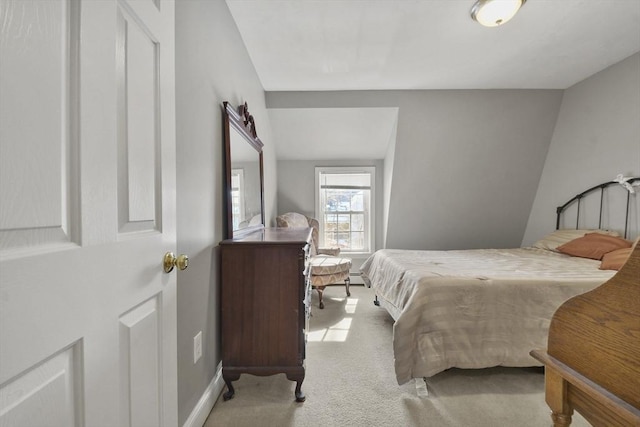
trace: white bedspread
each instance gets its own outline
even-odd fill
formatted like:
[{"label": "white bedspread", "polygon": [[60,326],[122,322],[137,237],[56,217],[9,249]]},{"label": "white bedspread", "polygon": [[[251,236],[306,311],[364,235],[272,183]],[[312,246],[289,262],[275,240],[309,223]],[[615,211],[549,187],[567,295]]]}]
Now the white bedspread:
[{"label": "white bedspread", "polygon": [[546,348],[549,323],[554,311],[570,297],[591,290],[609,279],[616,272],[599,270],[600,261],[572,257],[547,250],[530,248],[444,251],[380,250],[367,259],[361,268],[363,278],[375,291],[381,303],[395,320],[393,338],[396,377],[400,385],[414,378],[429,377],[451,367],[466,368],[482,368],[494,366],[540,366],[528,353],[534,348]]}]

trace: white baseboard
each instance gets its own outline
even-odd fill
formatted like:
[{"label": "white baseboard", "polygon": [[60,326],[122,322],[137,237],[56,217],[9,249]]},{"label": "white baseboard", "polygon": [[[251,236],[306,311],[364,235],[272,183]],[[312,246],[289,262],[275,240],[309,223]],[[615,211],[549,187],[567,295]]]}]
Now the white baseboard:
[{"label": "white baseboard", "polygon": [[206,389],[183,426],[184,427],[201,427],[203,426],[217,399],[222,391],[225,384],[222,377],[222,364],[219,363],[214,377]]}]

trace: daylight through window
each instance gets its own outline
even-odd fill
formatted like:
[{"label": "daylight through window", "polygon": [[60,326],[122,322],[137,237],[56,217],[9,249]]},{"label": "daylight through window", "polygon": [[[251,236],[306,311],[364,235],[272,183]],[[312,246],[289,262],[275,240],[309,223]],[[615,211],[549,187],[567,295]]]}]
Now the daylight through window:
[{"label": "daylight through window", "polygon": [[375,168],[371,167],[353,169],[347,168],[316,168],[317,190],[317,216],[320,223],[320,247],[339,247],[342,252],[360,252],[367,253],[371,252],[373,238],[372,234],[373,188]]},{"label": "daylight through window", "polygon": [[244,220],[243,216],[245,211],[244,200],[244,169],[232,169],[231,176],[231,195],[232,207],[233,229],[234,230],[238,229],[240,222]]}]

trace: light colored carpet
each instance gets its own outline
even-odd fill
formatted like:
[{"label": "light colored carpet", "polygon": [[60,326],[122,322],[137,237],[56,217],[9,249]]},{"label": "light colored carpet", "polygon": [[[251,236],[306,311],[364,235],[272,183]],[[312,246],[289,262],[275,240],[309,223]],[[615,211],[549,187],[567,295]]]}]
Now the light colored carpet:
[{"label": "light colored carpet", "polygon": [[[418,397],[414,381],[401,386],[396,383],[393,367],[392,338],[393,320],[384,309],[372,305],[374,294],[370,289],[360,286],[351,286],[351,298],[345,298],[344,286],[330,286],[325,292],[325,310],[318,310],[315,291],[306,362],[306,376],[302,389],[307,398],[305,403],[296,403],[293,394],[295,383],[288,381],[283,374],[267,377],[244,375],[234,383],[236,391],[234,398],[226,402],[219,397],[204,427],[225,426],[271,426],[276,427],[299,426],[421,426],[494,427],[498,426],[547,427],[552,425],[548,408],[544,400],[544,376],[541,368],[494,368],[478,370],[451,369],[428,379],[429,398]],[[573,417],[572,427],[582,427],[590,425],[576,413]]]}]

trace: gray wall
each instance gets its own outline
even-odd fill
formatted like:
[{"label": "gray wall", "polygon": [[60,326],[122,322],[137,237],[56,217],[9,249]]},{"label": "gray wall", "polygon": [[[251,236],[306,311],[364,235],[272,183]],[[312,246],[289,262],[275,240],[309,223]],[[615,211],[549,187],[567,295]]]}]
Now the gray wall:
[{"label": "gray wall", "polygon": [[493,247],[517,247],[521,243],[561,103],[562,90],[430,90],[421,91],[267,92],[267,108],[375,107],[399,107],[396,145],[389,198],[386,248],[441,249]]},{"label": "gray wall", "polygon": [[[279,214],[289,212],[298,212],[315,218],[315,167],[330,166],[376,166],[376,190],[375,194],[376,208],[375,212],[376,224],[376,238],[375,245],[376,249],[382,248],[382,228],[384,164],[383,160],[277,160],[278,171],[277,182],[278,203]],[[366,257],[352,256],[353,261],[352,272],[357,272],[359,267]]]},{"label": "gray wall", "polygon": [[[555,228],[555,207],[562,204],[578,193],[600,183],[612,180],[621,173],[627,176],[640,176],[640,52],[565,90],[560,112],[522,244],[529,245]],[[632,197],[631,219],[634,236],[640,229],[638,215],[640,196]],[[625,224],[607,222],[603,226],[618,229]]]},{"label": "gray wall", "polygon": [[[178,401],[180,426],[185,422],[214,376],[220,359],[219,312],[218,307],[219,285],[218,244],[223,238],[223,158],[222,101],[229,101],[235,106],[247,101],[251,113],[255,118],[259,135],[265,146],[264,152],[266,217],[272,222],[276,212],[276,162],[263,90],[225,1],[176,1],[176,87],[177,109],[177,213],[178,252],[190,255],[189,268],[178,274]],[[193,338],[199,331],[203,331],[203,356],[197,363],[193,364]]]},{"label": "gray wall", "polygon": [[397,135],[397,116],[394,124],[392,133],[390,137],[388,148],[384,160],[384,176],[383,181],[384,185],[383,192],[383,217],[381,218],[383,222],[382,227],[383,234],[379,240],[381,240],[382,247],[385,248],[387,244],[387,237],[390,201],[393,182],[393,168],[395,156],[395,150]]}]

